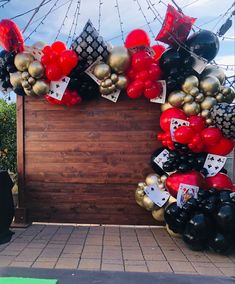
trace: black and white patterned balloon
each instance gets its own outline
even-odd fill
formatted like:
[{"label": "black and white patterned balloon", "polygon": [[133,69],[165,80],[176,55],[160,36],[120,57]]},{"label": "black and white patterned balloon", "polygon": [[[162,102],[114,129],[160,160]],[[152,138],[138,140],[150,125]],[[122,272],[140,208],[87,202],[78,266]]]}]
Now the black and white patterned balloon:
[{"label": "black and white patterned balloon", "polygon": [[109,52],[108,51],[108,45],[99,34],[97,30],[94,27],[90,20],[88,20],[82,32],[74,41],[71,46],[71,49],[77,52],[79,59],[85,61],[86,63],[85,69],[87,68],[95,61],[100,57],[101,59],[106,61]]},{"label": "black and white patterned balloon", "polygon": [[221,130],[222,132],[226,137],[234,139],[235,137],[235,104],[222,103],[218,103],[213,107],[211,111],[211,115],[214,126],[215,126]]}]

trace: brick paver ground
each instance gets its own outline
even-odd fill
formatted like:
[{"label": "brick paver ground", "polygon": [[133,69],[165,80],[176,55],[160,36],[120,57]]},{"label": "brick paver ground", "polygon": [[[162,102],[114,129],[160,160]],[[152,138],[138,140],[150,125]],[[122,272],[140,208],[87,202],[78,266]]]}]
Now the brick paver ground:
[{"label": "brick paver ground", "polygon": [[178,238],[171,238],[164,228],[152,227],[101,226],[78,226],[34,224],[26,229],[14,229],[15,234],[10,244],[0,245],[0,267],[8,266],[15,267],[52,268],[76,269],[87,270],[101,270],[143,272],[167,272],[189,274],[216,275],[235,276],[235,255],[222,256],[209,251],[203,252],[196,252],[189,250],[182,240]]}]

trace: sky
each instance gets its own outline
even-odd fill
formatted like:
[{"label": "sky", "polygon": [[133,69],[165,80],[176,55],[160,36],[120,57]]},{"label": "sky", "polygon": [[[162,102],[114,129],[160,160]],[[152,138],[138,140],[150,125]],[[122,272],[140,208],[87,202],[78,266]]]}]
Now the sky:
[{"label": "sky", "polygon": [[[113,45],[123,45],[118,14],[118,7],[122,23],[122,28],[124,32],[124,38],[132,29],[139,28],[145,29],[149,33],[149,28],[145,21],[150,22],[151,29],[155,37],[153,37],[150,32],[152,44],[156,43],[154,39],[161,27],[161,23],[154,19],[154,14],[148,7],[148,2],[151,2],[160,14],[163,20],[165,15],[167,4],[172,2],[165,0],[72,0],[71,6],[58,39],[59,40],[66,42],[73,20],[78,1],[81,2],[75,35],[80,34],[87,20],[90,19],[97,29],[99,25],[99,2],[102,1],[100,23],[100,35],[102,36]],[[52,12],[47,16],[43,22],[25,43],[29,46],[37,41],[42,41],[50,44],[55,41],[56,35],[62,23],[71,0],[50,0],[47,4],[43,6],[35,16],[33,20],[24,34],[25,39],[35,29],[51,8]],[[176,0],[177,4],[181,7],[186,15],[197,18],[196,25],[202,28],[217,32],[219,28],[225,21],[227,16],[223,17],[224,14],[232,4],[234,0]],[[38,6],[43,0],[11,0],[4,8],[0,8],[0,19],[11,18],[22,13]],[[220,41],[220,49],[215,61],[222,64],[235,64],[235,44],[233,39],[225,39]],[[23,30],[33,13],[32,12],[14,19],[18,26]],[[235,38],[235,25],[233,20],[233,25],[225,36],[231,38]]]}]

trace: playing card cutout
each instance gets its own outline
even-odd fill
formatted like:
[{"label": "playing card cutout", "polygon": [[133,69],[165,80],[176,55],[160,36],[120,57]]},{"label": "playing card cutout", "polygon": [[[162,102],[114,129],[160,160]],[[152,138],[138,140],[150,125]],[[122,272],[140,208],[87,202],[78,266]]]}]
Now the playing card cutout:
[{"label": "playing card cutout", "polygon": [[180,183],[177,195],[177,206],[181,207],[180,208],[192,197],[197,198],[198,192],[200,187],[191,185]]},{"label": "playing card cutout", "polygon": [[166,100],[166,81],[164,80],[160,80],[156,82],[160,83],[162,87],[162,91],[160,95],[155,98],[150,100],[150,102],[164,104]]},{"label": "playing card cutout", "polygon": [[8,95],[12,90],[12,88],[7,88],[7,89],[2,87],[3,82],[1,80],[0,83],[0,92],[4,93],[2,94],[4,95]]},{"label": "playing card cutout", "polygon": [[42,58],[43,54],[42,50],[32,46],[25,46],[25,51],[31,53],[34,57],[36,60],[41,61],[41,56]]},{"label": "playing card cutout", "polygon": [[98,59],[85,70],[85,73],[89,76],[99,85],[100,85],[102,81],[97,78],[94,74],[93,71],[96,65],[102,62],[102,58],[100,56]]},{"label": "playing card cutout", "polygon": [[226,162],[227,158],[228,157],[218,155],[210,154],[208,154],[205,161],[203,168],[207,169],[208,172],[207,177],[215,176],[216,174],[220,172],[220,171],[224,166]]},{"label": "playing card cutout", "polygon": [[121,90],[118,90],[118,89],[112,93],[108,95],[101,95],[102,97],[111,101],[115,103],[116,103],[119,97]]},{"label": "playing card cutout", "polygon": [[166,203],[170,196],[170,194],[166,191],[159,189],[160,188],[156,185],[158,184],[156,184],[149,186],[145,187],[145,189],[144,190],[147,195],[157,206],[161,207]]},{"label": "playing card cutout", "polygon": [[172,141],[176,141],[174,135],[174,133],[178,127],[183,126],[189,126],[190,123],[189,122],[185,120],[172,118],[171,121],[170,125],[170,129],[171,137]]},{"label": "playing card cutout", "polygon": [[[166,149],[164,149],[159,155],[154,158],[153,162],[157,164],[161,169],[163,169],[163,165],[167,160],[168,162],[169,155],[169,151]],[[174,173],[172,172],[165,172],[168,174]]]},{"label": "playing card cutout", "polygon": [[61,101],[63,97],[65,91],[67,87],[70,80],[70,78],[66,76],[61,79],[62,80],[56,81],[51,81],[50,84],[50,88],[48,93],[48,97],[49,96],[53,98]]},{"label": "playing card cutout", "polygon": [[192,54],[192,56],[194,59],[194,63],[192,67],[198,74],[201,74],[205,68],[208,63],[209,62],[205,59]]}]

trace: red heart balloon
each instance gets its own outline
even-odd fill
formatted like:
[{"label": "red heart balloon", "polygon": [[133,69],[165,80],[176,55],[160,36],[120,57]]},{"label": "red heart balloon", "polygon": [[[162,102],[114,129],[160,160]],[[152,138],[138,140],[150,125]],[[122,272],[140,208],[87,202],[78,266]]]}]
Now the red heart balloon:
[{"label": "red heart balloon", "polygon": [[232,181],[227,175],[222,173],[219,173],[214,176],[206,178],[206,182],[208,186],[208,187],[212,187],[217,189],[218,190],[227,189],[231,189],[229,190],[235,191],[235,189],[233,185]]},{"label": "red heart balloon", "polygon": [[18,26],[12,21],[7,19],[5,19],[0,22],[0,43],[5,50],[7,51],[11,51],[16,50],[20,52],[22,52],[24,48],[24,42],[23,35],[20,30]]},{"label": "red heart balloon", "polygon": [[206,188],[205,180],[201,174],[199,172],[195,171],[190,171],[186,173],[177,173],[179,172],[174,173],[168,177],[165,184],[167,189],[172,196],[176,198],[180,184],[181,183],[187,184],[190,185],[197,186],[201,188]]}]

